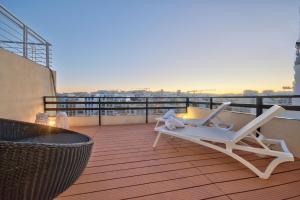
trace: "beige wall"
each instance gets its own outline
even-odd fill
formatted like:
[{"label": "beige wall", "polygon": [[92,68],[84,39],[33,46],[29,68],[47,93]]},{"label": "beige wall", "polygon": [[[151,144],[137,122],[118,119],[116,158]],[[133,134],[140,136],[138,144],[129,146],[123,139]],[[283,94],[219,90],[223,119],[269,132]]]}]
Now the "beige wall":
[{"label": "beige wall", "polygon": [[37,112],[43,112],[43,96],[50,95],[54,95],[54,92],[51,80],[50,72],[48,68],[42,66],[22,57],[2,49],[0,49],[0,84],[1,88],[0,93],[0,118],[4,118],[13,119],[32,122],[35,120],[35,116]]},{"label": "beige wall", "polygon": [[[234,124],[234,125],[233,129],[236,130],[240,129],[243,126],[248,122],[253,119],[255,118],[255,116],[251,114],[242,113],[236,112],[222,111],[224,112],[220,113],[219,117],[228,124]],[[190,118],[203,118],[207,116],[211,111],[210,109],[201,108],[195,107],[189,107],[187,117]]]},{"label": "beige wall", "polygon": [[[262,134],[266,136],[271,138],[284,139],[286,142],[290,151],[293,152],[296,157],[300,157],[300,120],[294,119],[279,118],[275,118],[261,128]],[[234,131],[239,129],[250,121],[256,117],[251,114],[224,111],[220,114],[220,118],[224,121],[228,123],[234,123]],[[188,110],[188,117],[194,118],[206,116],[210,111],[209,109],[198,108],[194,107],[190,107]]]}]

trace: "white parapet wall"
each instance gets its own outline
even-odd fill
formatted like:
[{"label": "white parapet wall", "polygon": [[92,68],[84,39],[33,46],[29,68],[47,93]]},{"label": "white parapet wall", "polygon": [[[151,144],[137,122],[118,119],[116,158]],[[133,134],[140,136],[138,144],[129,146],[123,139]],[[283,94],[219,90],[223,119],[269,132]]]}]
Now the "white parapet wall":
[{"label": "white parapet wall", "polygon": [[[32,122],[34,122],[36,113],[43,112],[43,96],[51,95],[55,95],[52,82],[50,70],[47,68],[21,56],[15,54],[3,49],[0,49],[0,84],[1,88],[0,93],[0,118],[4,118]],[[55,78],[55,71],[54,76]]]}]

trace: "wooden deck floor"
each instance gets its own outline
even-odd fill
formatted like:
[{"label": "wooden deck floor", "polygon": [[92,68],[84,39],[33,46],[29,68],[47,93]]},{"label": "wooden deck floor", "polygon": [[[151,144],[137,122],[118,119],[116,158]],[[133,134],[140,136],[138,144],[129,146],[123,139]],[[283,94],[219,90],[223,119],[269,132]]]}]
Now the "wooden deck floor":
[{"label": "wooden deck floor", "polygon": [[[274,200],[281,199],[289,199],[293,200],[300,199],[300,161],[282,164],[274,172],[270,179],[266,180],[259,179],[249,170],[228,156],[205,147],[178,139],[173,139],[167,136],[162,136],[157,148],[154,152],[151,147],[156,135],[153,131],[154,125],[150,124],[148,125],[131,125],[76,128],[76,130],[90,135],[94,137],[95,143],[92,156],[86,169],[82,175],[75,184],[57,198],[56,200],[118,200],[122,199],[145,200],[194,200],[198,199],[227,200],[270,199]],[[252,154],[243,153],[244,157],[251,161],[260,167],[264,167],[269,159],[258,157]]]}]

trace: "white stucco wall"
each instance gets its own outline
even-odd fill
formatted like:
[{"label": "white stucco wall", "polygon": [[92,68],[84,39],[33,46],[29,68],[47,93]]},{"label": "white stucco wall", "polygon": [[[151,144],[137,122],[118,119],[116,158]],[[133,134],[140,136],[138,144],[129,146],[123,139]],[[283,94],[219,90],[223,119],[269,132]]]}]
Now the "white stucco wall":
[{"label": "white stucco wall", "polygon": [[43,112],[43,96],[50,95],[54,95],[54,91],[53,86],[51,80],[51,75],[49,69],[34,62],[12,53],[7,51],[3,49],[0,49],[0,84],[1,88],[0,93],[0,118],[5,118],[25,121],[32,122],[35,120],[35,116],[37,112]]}]

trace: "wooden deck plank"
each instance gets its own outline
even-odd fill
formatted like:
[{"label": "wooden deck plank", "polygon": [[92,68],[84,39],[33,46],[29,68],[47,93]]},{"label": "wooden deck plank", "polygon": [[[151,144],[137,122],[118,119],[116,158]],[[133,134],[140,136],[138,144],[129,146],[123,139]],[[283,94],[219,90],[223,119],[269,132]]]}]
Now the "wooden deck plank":
[{"label": "wooden deck plank", "polygon": [[84,172],[84,174],[99,173],[108,171],[112,171],[125,169],[136,168],[141,168],[149,166],[165,165],[166,164],[176,163],[190,161],[198,160],[206,158],[205,157],[205,155],[192,155],[190,156],[183,156],[170,158],[164,159],[152,160],[148,160],[141,162],[135,162],[123,163],[119,164],[102,166],[88,167]]},{"label": "wooden deck plank", "polygon": [[293,197],[289,198],[284,199],[286,200],[300,200],[300,195],[298,196]]},{"label": "wooden deck plank", "polygon": [[[204,151],[203,148],[195,147],[190,147],[175,149],[177,148],[160,148],[153,150],[151,146],[150,145],[148,149],[142,149],[144,150],[139,149],[138,151],[134,151],[124,152],[121,151],[117,153],[112,154],[105,152],[105,154],[100,154],[102,153],[97,154],[96,151],[92,156],[90,161],[106,160],[110,160],[124,158],[136,157],[143,156],[151,156],[162,155],[177,152],[181,154],[182,153],[192,153],[196,154],[197,153],[201,153]],[[212,151],[210,152],[214,152],[216,151]]]},{"label": "wooden deck plank", "polygon": [[97,181],[114,179],[128,177],[134,176],[138,176],[148,174],[163,172],[175,170],[185,169],[194,168],[191,164],[187,162],[182,162],[184,163],[177,163],[165,165],[160,165],[141,168],[126,169],[117,171],[111,171],[102,173],[90,174],[82,175],[75,184],[77,183],[81,183]]},{"label": "wooden deck plank", "polygon": [[[194,168],[194,166],[189,162],[180,162],[182,163],[177,163],[165,165],[151,166],[142,168],[126,169],[115,171],[101,173],[91,174],[82,175],[78,181],[77,180],[78,183],[89,182],[119,178],[133,176],[137,176],[147,174],[156,173],[181,169],[187,169]],[[204,171],[201,167],[198,167],[201,172],[201,174],[206,174],[214,172],[221,172],[232,171],[236,169],[245,169],[245,166],[242,165],[237,162],[226,164],[226,165],[230,165],[227,168],[223,167],[225,164],[220,165],[218,164],[206,166],[205,167]],[[205,170],[208,168],[213,168],[213,170]],[[261,162],[261,160],[257,160],[253,162]]]},{"label": "wooden deck plank", "polygon": [[300,192],[299,187],[300,189],[300,182],[298,181],[299,182],[294,182],[287,184],[277,186],[258,190],[251,191],[235,194],[229,195],[232,200],[254,200],[252,199],[259,200],[271,199],[273,200],[292,199],[299,199]]},{"label": "wooden deck plank", "polygon": [[172,171],[164,172],[160,173],[150,174],[143,175],[130,177],[115,179],[103,181],[87,183],[88,184],[81,184],[75,185],[65,192],[60,196],[68,196],[74,194],[86,193],[95,191],[99,191],[118,188],[129,186],[139,185],[148,183],[159,182],[169,180],[182,178],[187,177],[195,176],[200,174],[198,170],[193,168],[194,169],[188,169]]},{"label": "wooden deck plank", "polygon": [[216,183],[216,184],[221,190],[227,194],[238,192],[240,192],[257,189],[265,188],[278,185],[287,184],[296,181],[300,181],[300,170],[297,170],[293,171],[289,171],[284,173],[274,174],[273,174],[271,178],[266,180],[257,178],[257,177],[231,181],[227,182]]},{"label": "wooden deck plank", "polygon": [[88,167],[99,166],[111,165],[123,163],[138,162],[142,161],[155,160],[163,159],[168,158],[172,158],[185,156],[200,155],[201,155],[201,151],[189,150],[183,151],[177,152],[179,151],[174,150],[174,152],[162,153],[155,153],[153,150],[152,154],[136,155],[130,155],[127,157],[123,157],[111,159],[101,160],[97,160],[97,158],[92,158],[89,163],[88,166]]},{"label": "wooden deck plank", "polygon": [[207,198],[214,200],[229,200],[225,196],[221,196],[224,194],[214,185],[203,185],[205,186],[196,187],[185,189],[174,191],[162,193],[136,198],[131,198],[131,200],[194,200],[209,199]]},{"label": "wooden deck plank", "polygon": [[[83,174],[69,189],[55,199],[58,200],[118,200],[125,199],[148,200],[166,199],[169,200],[189,200],[204,199],[217,200],[262,199],[272,192],[271,199],[290,199],[294,200],[299,199],[300,195],[297,189],[300,185],[300,159],[293,163],[286,163],[279,166],[269,180],[264,180],[257,178],[255,174],[238,162],[224,154],[208,148],[175,138],[164,136],[155,150],[151,147],[156,135],[153,131],[154,124],[142,125],[99,126],[74,128],[76,130],[87,134],[94,138],[95,143],[92,155],[89,163]],[[257,157],[256,155],[243,152],[237,152],[241,155],[252,162],[257,166],[261,168],[265,166],[270,159]]]},{"label": "wooden deck plank", "polygon": [[178,179],[159,182],[144,184],[135,186],[125,187],[114,189],[102,191],[96,191],[91,193],[87,193],[57,198],[62,200],[69,199],[82,199],[97,200],[101,197],[106,197],[102,199],[111,200],[124,199],[155,194],[156,193],[163,193],[171,191],[174,191],[186,188],[194,187],[211,183],[204,175],[197,175],[197,176],[181,178]]},{"label": "wooden deck plank", "polygon": [[[243,169],[233,170],[222,172],[218,172],[210,174],[207,174],[207,177],[214,182],[222,182],[234,180],[239,179],[252,178],[257,176],[251,171],[247,168],[243,167]],[[298,161],[297,161],[293,163],[285,163],[281,165],[280,165],[274,170],[273,174],[288,172],[294,170],[299,170],[300,168],[300,162]],[[261,162],[264,167],[266,163]]]}]

